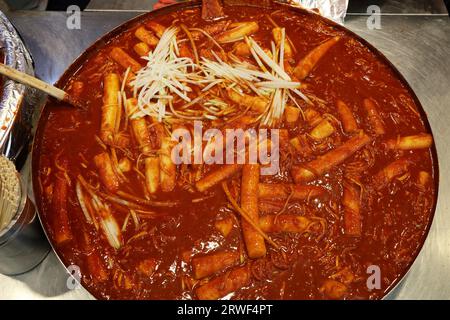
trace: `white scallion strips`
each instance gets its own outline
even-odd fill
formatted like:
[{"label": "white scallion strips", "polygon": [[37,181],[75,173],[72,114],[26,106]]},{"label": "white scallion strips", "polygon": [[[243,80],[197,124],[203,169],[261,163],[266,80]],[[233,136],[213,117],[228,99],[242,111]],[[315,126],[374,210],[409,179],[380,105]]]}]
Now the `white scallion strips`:
[{"label": "white scallion strips", "polygon": [[[272,41],[271,52],[267,53],[256,41],[249,37],[244,38],[249,47],[256,64],[251,64],[230,54],[230,60],[225,61],[212,51],[212,60],[202,57],[199,66],[189,58],[179,56],[177,44],[178,27],[170,27],[163,33],[156,48],[146,57],[147,65],[138,72],[135,79],[131,83],[134,88],[134,94],[138,100],[138,109],[130,118],[135,118],[149,115],[162,122],[166,116],[188,119],[215,119],[223,115],[228,114],[227,105],[214,106],[208,105],[202,106],[203,111],[196,110],[195,115],[191,114],[188,107],[200,102],[195,96],[191,101],[189,94],[192,90],[190,85],[199,86],[206,101],[214,101],[214,99],[208,99],[208,91],[214,87],[231,88],[237,92],[250,91],[260,97],[270,97],[266,110],[259,118],[263,125],[272,126],[278,123],[282,118],[287,101],[291,99],[295,105],[299,105],[293,98],[293,94],[297,95],[308,103],[313,104],[300,90],[301,83],[292,80],[284,68],[284,55],[285,29],[283,29],[279,48]],[[178,110],[174,108],[175,98],[185,101],[185,105]]]},{"label": "white scallion strips", "polygon": [[201,63],[202,69],[208,78],[223,79],[227,82],[231,82],[234,88],[247,87],[256,92],[259,96],[271,96],[268,108],[260,118],[263,125],[273,126],[282,118],[287,100],[292,99],[292,95],[288,94],[290,90],[311,105],[311,101],[300,91],[301,82],[292,81],[290,76],[284,71],[284,50],[285,30],[282,28],[282,38],[280,42],[280,47],[277,51],[272,43],[273,51],[273,58],[268,55],[252,38],[245,38],[246,43],[250,46],[250,50],[257,66],[244,62],[240,62],[233,58],[233,63],[227,63],[223,61],[215,54],[216,62],[203,58]]},{"label": "white scallion strips", "polygon": [[131,82],[138,100],[138,105],[140,112],[134,114],[133,117],[148,115],[157,118],[160,122],[165,116],[168,103],[168,99],[159,97],[163,96],[172,97],[176,95],[187,102],[191,101],[187,94],[192,90],[186,83],[199,79],[194,73],[188,72],[188,68],[195,69],[196,66],[190,58],[182,57],[177,57],[178,49],[176,39],[178,28],[174,27],[170,27],[163,33],[157,46],[146,58],[148,64],[138,72],[135,79]]}]

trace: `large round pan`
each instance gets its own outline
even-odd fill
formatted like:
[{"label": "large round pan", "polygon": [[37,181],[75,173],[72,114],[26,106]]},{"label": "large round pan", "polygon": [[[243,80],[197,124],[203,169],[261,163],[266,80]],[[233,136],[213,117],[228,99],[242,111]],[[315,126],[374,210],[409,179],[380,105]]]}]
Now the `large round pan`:
[{"label": "large round pan", "polygon": [[[71,77],[83,64],[89,58],[112,39],[134,26],[142,20],[168,14],[176,11],[191,7],[197,7],[201,6],[201,1],[195,0],[171,5],[136,17],[122,24],[103,36],[80,55],[67,69],[61,77],[56,83],[56,86],[61,88],[65,87]],[[43,196],[39,187],[38,177],[39,161],[41,154],[41,145],[43,138],[44,128],[50,112],[47,103],[40,116],[34,141],[32,155],[33,188],[35,196],[36,205],[41,222],[43,222]],[[432,131],[425,112],[419,100],[405,79],[390,61],[372,45],[365,40],[346,28],[326,18],[320,17],[324,23],[330,25],[339,30],[356,39],[366,46],[378,59],[390,67],[397,77],[403,84],[413,99],[424,122],[425,127],[430,134]],[[399,284],[406,275],[417,257],[425,241],[432,223],[436,207],[439,183],[439,172],[436,148],[433,142],[431,149],[431,154],[434,168],[435,178],[435,198],[428,225],[419,243],[417,252],[402,275],[395,280],[385,292],[385,297]],[[294,12],[305,14],[316,14],[301,8],[292,6],[285,4],[268,1],[262,1],[266,7],[268,5],[273,6],[274,10],[281,7],[286,7]],[[46,230],[46,234],[56,253],[66,268],[70,264],[60,255],[57,248],[53,245],[52,240],[48,235],[46,224],[42,223]],[[260,6],[259,2],[255,1],[243,1],[232,5],[243,5]]]}]

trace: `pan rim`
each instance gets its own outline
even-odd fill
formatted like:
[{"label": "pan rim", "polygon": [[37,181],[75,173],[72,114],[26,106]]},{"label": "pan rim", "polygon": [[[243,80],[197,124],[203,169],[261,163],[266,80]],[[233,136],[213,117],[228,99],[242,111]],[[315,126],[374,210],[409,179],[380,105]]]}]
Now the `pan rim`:
[{"label": "pan rim", "polygon": [[[373,54],[393,72],[395,76],[404,86],[416,105],[426,130],[433,136],[433,143],[430,149],[435,189],[434,201],[426,228],[421,236],[421,240],[403,273],[392,282],[388,287],[384,289],[383,295],[379,300],[389,299],[389,297],[408,275],[422,250],[427,239],[430,231],[433,224],[439,199],[440,174],[439,165],[439,160],[433,132],[429,122],[427,113],[419,99],[405,78],[387,57],[374,46],[366,40],[354,32],[339,24],[310,10],[283,3],[273,1],[271,5],[275,7],[286,8],[298,14],[305,14],[317,16],[327,24],[357,40],[363,44]],[[98,48],[108,43],[113,39],[131,28],[135,24],[142,20],[153,18],[175,11],[191,8],[196,8],[202,5],[200,0],[193,0],[174,4],[152,11],[141,14],[128,20],[101,36],[95,41],[73,61],[55,83],[57,87],[67,83],[70,78],[78,72],[83,63],[93,55]],[[33,138],[32,157],[32,173],[31,178],[36,207],[37,214],[45,234],[53,250],[58,259],[67,270],[69,264],[54,245],[52,240],[49,234],[41,212],[44,211],[42,207],[42,193],[38,182],[35,176],[39,170],[39,165],[40,147],[42,140],[46,122],[49,112],[48,103],[54,98],[50,98],[46,102],[39,117],[36,133]],[[81,284],[88,293],[97,299],[105,299],[97,294]],[[242,6],[256,6],[252,4],[244,3],[242,4],[232,4]]]}]

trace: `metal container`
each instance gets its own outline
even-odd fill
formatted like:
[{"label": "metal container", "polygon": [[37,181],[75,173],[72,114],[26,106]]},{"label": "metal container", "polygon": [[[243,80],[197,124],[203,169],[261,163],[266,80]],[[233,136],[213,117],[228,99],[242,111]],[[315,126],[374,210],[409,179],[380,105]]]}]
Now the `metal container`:
[{"label": "metal container", "polygon": [[[21,191],[20,204],[13,220],[7,228],[0,232],[0,274],[15,275],[29,271],[41,262],[49,252],[50,247],[43,232],[33,204],[27,196],[27,183],[21,178]],[[40,92],[8,79],[3,79],[0,91],[0,153],[5,155],[14,162],[17,169],[21,168],[28,153],[28,148],[32,135],[32,124],[33,114],[39,111],[43,101],[43,96]],[[19,35],[4,14],[0,12],[0,53],[4,64],[23,72],[34,75],[33,62]]]},{"label": "metal container", "polygon": [[44,234],[33,204],[27,195],[27,186],[24,180],[20,178],[21,182],[21,188],[20,203],[17,211],[13,219],[7,228],[0,232],[0,273],[8,275],[16,275],[27,272],[39,264],[47,255],[50,250],[50,246]]}]

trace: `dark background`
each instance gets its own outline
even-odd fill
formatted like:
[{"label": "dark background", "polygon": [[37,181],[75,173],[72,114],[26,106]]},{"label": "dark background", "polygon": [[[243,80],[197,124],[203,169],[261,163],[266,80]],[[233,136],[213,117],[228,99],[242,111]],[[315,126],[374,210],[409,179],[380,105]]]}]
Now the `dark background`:
[{"label": "dark background", "polygon": [[83,11],[90,1],[91,0],[49,0],[47,8],[47,10],[61,11],[65,11],[69,5],[78,5]]}]

